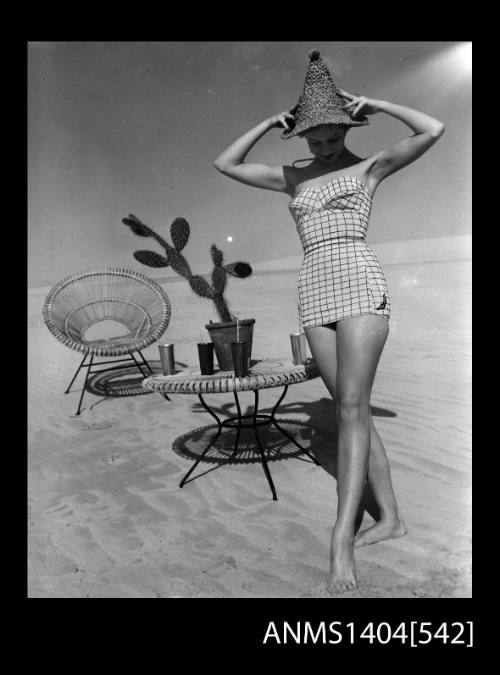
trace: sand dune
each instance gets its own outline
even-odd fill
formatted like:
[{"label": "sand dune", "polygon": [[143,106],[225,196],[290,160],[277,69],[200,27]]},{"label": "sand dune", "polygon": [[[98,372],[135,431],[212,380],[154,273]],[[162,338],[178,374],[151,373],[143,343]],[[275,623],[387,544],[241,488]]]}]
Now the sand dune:
[{"label": "sand dune", "polygon": [[[471,256],[472,244],[470,235],[435,238],[429,239],[420,239],[373,244],[368,241],[370,247],[380,259],[384,261],[384,266],[400,263],[433,262],[442,262],[452,260],[469,260]],[[299,255],[252,264],[253,269],[258,272],[299,268],[303,257]]]},{"label": "sand dune", "polygon": [[[333,459],[336,445],[333,402],[320,378],[290,387],[279,412],[322,464],[321,468],[294,455],[295,445],[288,443],[280,449],[281,459],[269,463],[280,501],[274,503],[259,461],[239,461],[219,466],[216,461],[231,444],[231,431],[221,438],[211,459],[198,467],[204,475],[180,489],[177,485],[211,431],[206,429],[212,422],[195,397],[178,395],[167,401],[155,393],[110,397],[99,394],[99,377],[85,397],[82,416],[74,417],[80,391],[62,394],[79,362],[79,355],[58,343],[43,324],[41,309],[48,288],[29,289],[29,596],[35,598],[132,597],[325,597],[330,529],[337,509]],[[470,238],[456,238],[373,246],[385,269],[391,293],[392,312],[390,336],[381,360],[372,397],[374,420],[390,456],[394,485],[408,529],[408,536],[357,550],[359,588],[345,597],[471,597],[470,260]],[[255,317],[254,358],[290,358],[289,333],[297,329],[296,268],[287,259],[267,267],[282,272],[257,275],[245,280],[230,279],[228,294],[230,305],[242,318]],[[173,343],[178,364],[196,364],[196,342],[205,335],[204,322],[217,319],[209,300],[197,298],[183,278],[163,283],[174,308],[165,339]],[[207,401],[223,415],[233,410],[233,396],[207,396]],[[280,438],[268,430],[265,437],[271,460],[279,455]],[[261,408],[269,410],[279,395],[278,389],[261,391]],[[242,459],[254,458],[252,438],[246,436]],[[158,361],[155,344],[145,351],[146,357]],[[252,404],[252,394],[240,394],[243,407]],[[372,522],[367,511],[364,524]]]}]

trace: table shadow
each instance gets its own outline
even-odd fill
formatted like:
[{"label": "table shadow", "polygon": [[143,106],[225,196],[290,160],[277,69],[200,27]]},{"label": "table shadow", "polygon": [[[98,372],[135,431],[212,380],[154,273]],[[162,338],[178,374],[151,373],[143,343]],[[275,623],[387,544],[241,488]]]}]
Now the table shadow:
[{"label": "table shadow", "polygon": [[[331,398],[324,397],[311,402],[284,402],[279,408],[276,414],[277,422],[304,447],[320,464],[317,469],[325,471],[337,480],[338,431],[335,404]],[[242,451],[231,457],[236,431],[232,429],[225,429],[217,439],[200,463],[197,474],[186,483],[229,464],[239,464],[261,462],[256,442],[251,429],[242,430],[239,445]],[[259,427],[259,435],[268,463],[288,459],[296,459],[313,463],[295,444],[284,436],[272,425]],[[217,425],[211,424],[191,430],[175,439],[172,448],[177,454],[195,461],[216,433]],[[379,520],[379,510],[370,487],[367,482],[357,518],[356,529],[360,527],[365,511],[375,520]],[[235,407],[233,402],[228,402],[211,409],[222,418],[232,415]],[[376,406],[371,406],[372,417],[396,417],[396,413]],[[201,404],[193,403],[193,413],[206,412]],[[242,413],[249,416],[254,408],[250,405],[245,408],[242,404]],[[259,412],[270,414],[272,407],[259,408]],[[203,464],[213,464],[210,468],[202,468]]]}]

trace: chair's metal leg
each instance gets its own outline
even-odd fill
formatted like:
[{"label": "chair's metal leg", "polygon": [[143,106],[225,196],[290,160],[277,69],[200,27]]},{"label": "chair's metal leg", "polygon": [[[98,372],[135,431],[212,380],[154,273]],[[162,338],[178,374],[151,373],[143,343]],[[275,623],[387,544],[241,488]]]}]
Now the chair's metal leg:
[{"label": "chair's metal leg", "polygon": [[70,392],[71,387],[75,380],[79,372],[83,366],[88,354],[85,354],[85,355],[81,363],[73,377],[68,387],[64,393],[66,394]]},{"label": "chair's metal leg", "polygon": [[135,357],[133,353],[132,352],[129,354],[137,366],[141,373],[143,377],[146,377],[146,375],[141,366],[141,365]]},{"label": "chair's metal leg", "polygon": [[139,355],[140,355],[144,363],[152,375],[154,372],[151,367],[147,360],[145,358],[140,350],[137,350]]},{"label": "chair's metal leg", "polygon": [[90,356],[90,361],[88,365],[85,367],[87,367],[87,371],[84,384],[83,385],[79,403],[76,415],[80,415],[80,410],[83,398],[85,391],[85,389],[90,372],[94,356],[92,353]]},{"label": "chair's metal leg", "polygon": [[264,451],[262,447],[258,432],[257,422],[258,404],[258,390],[254,390],[254,398],[253,425],[252,427],[259,451],[264,471],[272,492],[273,500],[277,501],[278,500],[275,487],[271,477]]},{"label": "chair's metal leg", "polygon": [[183,487],[186,482],[188,478],[215,442],[219,436],[222,430],[222,425],[219,418],[217,416],[207,405],[204,401],[202,395],[198,394],[199,399],[206,411],[213,417],[214,417],[218,425],[218,429],[216,434],[214,437],[206,447],[187,473],[180,482],[179,487]]}]

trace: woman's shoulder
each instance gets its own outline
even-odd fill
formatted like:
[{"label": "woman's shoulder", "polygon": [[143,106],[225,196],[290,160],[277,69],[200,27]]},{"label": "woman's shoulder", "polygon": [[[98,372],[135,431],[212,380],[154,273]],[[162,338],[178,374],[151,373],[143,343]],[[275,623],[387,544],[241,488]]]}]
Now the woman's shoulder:
[{"label": "woman's shoulder", "polygon": [[381,151],[377,151],[364,158],[360,161],[360,166],[362,166],[365,171],[369,171],[377,161],[377,160],[381,154]]},{"label": "woman's shoulder", "polygon": [[350,152],[349,156],[345,158],[341,165],[333,167],[327,172],[322,166],[323,171],[318,172],[318,168],[313,159],[309,158],[302,160],[296,160],[290,165],[285,165],[282,167],[286,185],[286,192],[292,196],[296,193],[297,187],[314,180],[323,174],[337,171],[339,173],[348,173],[363,180],[368,176],[371,168],[376,161],[379,153],[375,153],[365,157],[360,157]]},{"label": "woman's shoulder", "polygon": [[348,168],[352,167],[354,170],[358,170],[362,172],[369,168],[376,158],[376,155],[370,155],[366,157],[360,157],[351,153],[350,154],[344,168]]},{"label": "woman's shoulder", "polygon": [[349,170],[353,175],[363,180],[368,177],[373,166],[375,164],[380,153],[378,152],[363,158],[357,157],[353,157],[353,161],[344,167]]}]

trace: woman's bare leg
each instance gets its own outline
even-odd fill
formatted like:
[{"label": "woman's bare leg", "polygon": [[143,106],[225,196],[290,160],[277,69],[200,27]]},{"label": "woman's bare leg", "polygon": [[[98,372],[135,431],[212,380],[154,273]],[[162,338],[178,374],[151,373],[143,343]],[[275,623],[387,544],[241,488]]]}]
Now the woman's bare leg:
[{"label": "woman's bare leg", "polygon": [[[333,352],[332,330],[324,326],[306,330],[311,351],[327,387],[336,379],[332,394],[336,395],[339,436],[337,482],[338,502],[338,513],[332,536],[330,588],[334,590],[348,590],[356,587],[356,580],[353,547],[355,517],[365,485],[370,453],[370,441],[372,424],[369,401],[376,369],[388,332],[387,322],[380,317],[369,315],[339,321],[337,325],[336,346],[336,364]],[[384,464],[373,462],[372,480],[376,483],[377,469]],[[381,443],[377,450],[383,449]]]},{"label": "woman's bare leg", "polygon": [[385,449],[371,418],[370,454],[369,459],[368,482],[372,490],[380,512],[380,516],[376,523],[370,527],[357,533],[353,547],[358,547],[375,543],[387,539],[400,537],[406,534],[406,528],[397,504],[392,484],[389,464]]},{"label": "woman's bare leg", "polygon": [[[387,454],[370,415],[371,428],[370,432],[370,450],[368,472],[368,482],[379,510],[379,517],[374,525],[358,533],[355,538],[354,547],[372,544],[385,539],[402,536],[407,532],[397,504],[392,484]],[[333,328],[326,326],[305,329],[311,352],[326,386],[333,399],[337,400],[336,386],[337,376],[336,332]]]}]

